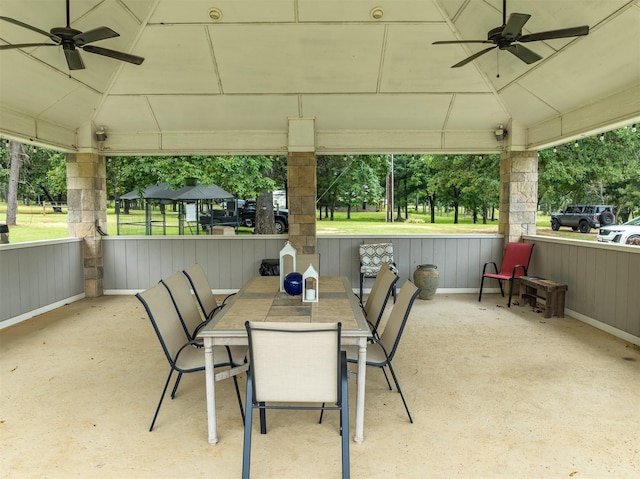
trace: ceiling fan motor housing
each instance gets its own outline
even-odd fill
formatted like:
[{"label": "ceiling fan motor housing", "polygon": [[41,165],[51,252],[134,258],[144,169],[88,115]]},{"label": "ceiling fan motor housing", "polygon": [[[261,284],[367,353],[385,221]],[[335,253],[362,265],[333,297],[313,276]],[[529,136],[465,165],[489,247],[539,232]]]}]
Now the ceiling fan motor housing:
[{"label": "ceiling fan motor housing", "polygon": [[503,31],[506,25],[503,25],[489,30],[488,35],[488,40],[497,45],[501,49],[507,48],[515,41],[521,36],[519,34],[513,38],[507,38],[503,35]]}]

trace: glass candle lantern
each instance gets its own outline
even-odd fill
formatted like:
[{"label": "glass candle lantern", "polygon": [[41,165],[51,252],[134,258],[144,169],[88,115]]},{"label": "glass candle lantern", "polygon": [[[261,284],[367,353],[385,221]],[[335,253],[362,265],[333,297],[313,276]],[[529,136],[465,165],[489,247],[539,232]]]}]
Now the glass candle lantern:
[{"label": "glass candle lantern", "polygon": [[[280,292],[284,292],[284,280],[288,273],[296,271],[296,256],[297,252],[295,248],[287,241],[285,245],[281,250],[279,254],[279,270],[280,288]],[[287,261],[287,257],[291,257],[291,270],[285,270],[285,265]]]},{"label": "glass candle lantern", "polygon": [[312,265],[310,264],[306,271],[303,273],[302,286],[302,302],[318,302],[319,292],[319,279],[318,272],[314,269]]}]

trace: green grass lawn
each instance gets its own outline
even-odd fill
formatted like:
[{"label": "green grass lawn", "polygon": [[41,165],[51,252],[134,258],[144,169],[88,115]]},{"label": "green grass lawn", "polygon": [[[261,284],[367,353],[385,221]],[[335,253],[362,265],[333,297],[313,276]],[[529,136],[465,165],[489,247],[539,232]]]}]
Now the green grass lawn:
[{"label": "green grass lawn", "polygon": [[[385,223],[385,212],[355,212],[348,221],[346,212],[335,212],[333,220],[323,218],[317,221],[317,230],[318,234],[355,235],[382,234],[392,235],[403,234],[498,234],[498,221],[490,221],[486,224],[478,223],[474,225],[471,217],[460,216],[458,224],[453,224],[453,212],[436,217],[436,223],[432,224],[428,215],[410,212],[409,221]],[[15,243],[68,237],[66,208],[63,208],[63,213],[54,213],[51,207],[27,206],[19,204],[17,216],[17,225],[10,227],[10,242]],[[588,234],[576,233],[565,227],[555,233],[550,227],[550,216],[539,214],[537,220],[538,234],[568,238],[595,241],[597,230],[593,230]],[[177,213],[167,212],[167,234],[177,234]],[[108,233],[114,235],[117,231],[116,216],[114,211],[112,207],[108,211]],[[128,218],[144,223],[144,213],[140,211],[132,211]],[[6,221],[6,203],[0,203],[0,224]],[[185,235],[196,234],[195,225],[190,228],[185,226]],[[252,234],[252,229],[240,227],[239,234]],[[156,228],[153,234],[162,234],[162,228]],[[123,226],[120,231],[126,231]]]}]

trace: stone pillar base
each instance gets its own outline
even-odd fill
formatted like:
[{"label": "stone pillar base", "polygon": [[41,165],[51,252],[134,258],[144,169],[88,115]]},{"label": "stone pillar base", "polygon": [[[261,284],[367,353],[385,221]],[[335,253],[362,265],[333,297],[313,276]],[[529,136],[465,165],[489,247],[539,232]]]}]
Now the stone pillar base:
[{"label": "stone pillar base", "polygon": [[510,151],[502,154],[500,166],[500,204],[499,233],[504,234],[506,242],[519,241],[523,235],[536,235],[536,226],[538,183],[538,168],[537,151]]},{"label": "stone pillar base", "polygon": [[315,214],[316,188],[316,155],[312,152],[291,152],[288,156],[287,170],[288,182],[289,235],[289,241],[300,254],[316,254],[316,218]]},{"label": "stone pillar base", "polygon": [[94,153],[79,153],[75,154],[67,154],[67,193],[68,215],[68,231],[70,236],[84,238],[83,255],[85,295],[89,297],[95,297],[103,295],[103,261],[100,235],[95,228],[96,221],[106,230],[106,169],[104,157]]}]

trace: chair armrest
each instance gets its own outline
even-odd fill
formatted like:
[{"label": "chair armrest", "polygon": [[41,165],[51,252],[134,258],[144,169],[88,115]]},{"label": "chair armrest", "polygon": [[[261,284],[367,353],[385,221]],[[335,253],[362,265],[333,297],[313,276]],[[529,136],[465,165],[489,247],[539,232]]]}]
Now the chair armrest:
[{"label": "chair armrest", "polygon": [[227,295],[224,299],[219,307],[220,307],[224,306],[227,300],[231,297],[237,294],[238,293],[232,293],[228,295]]},{"label": "chair armrest", "polygon": [[519,264],[514,266],[512,274],[512,278],[516,278],[516,274],[518,269],[522,268],[523,272],[524,272],[523,275],[527,275],[527,268],[526,266],[522,264]]},{"label": "chair armrest", "polygon": [[197,340],[191,340],[182,345],[176,354],[175,358],[171,361],[175,362],[173,363],[177,362],[178,358],[183,350],[190,347],[202,347]]},{"label": "chair armrest", "polygon": [[489,265],[493,265],[495,272],[496,275],[498,272],[497,266],[495,262],[486,262],[484,265],[482,274],[484,275],[486,272],[487,266]]}]

